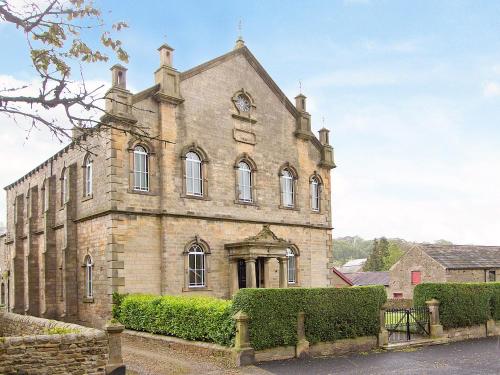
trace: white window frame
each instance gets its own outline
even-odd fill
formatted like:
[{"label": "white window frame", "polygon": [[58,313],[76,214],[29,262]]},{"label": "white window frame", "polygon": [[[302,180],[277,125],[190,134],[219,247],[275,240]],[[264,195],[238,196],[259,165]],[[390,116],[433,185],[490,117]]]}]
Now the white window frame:
[{"label": "white window frame", "polygon": [[315,212],[319,212],[320,210],[320,184],[317,178],[313,177],[311,180],[310,186],[311,192],[311,210]]},{"label": "white window frame", "polygon": [[[251,203],[253,202],[252,191],[253,186],[253,181],[252,170],[248,164],[244,161],[240,161],[238,165],[238,198],[240,202]],[[246,178],[247,181],[245,181],[245,176]]]},{"label": "white window frame", "polygon": [[296,260],[296,256],[295,252],[291,249],[287,247],[287,267],[288,273],[287,278],[288,284],[296,284],[297,282],[297,275]]},{"label": "white window frame", "polygon": [[[203,172],[202,161],[200,157],[195,151],[190,151],[186,153],[185,166],[185,177],[186,195],[202,197],[203,195]],[[197,171],[198,176],[197,177],[195,171]]]},{"label": "white window frame", "polygon": [[[197,244],[193,244],[190,248],[188,254],[188,284],[189,288],[201,288],[206,287],[206,259],[205,252],[201,246]],[[191,267],[191,260],[192,256],[194,259],[194,268]],[[194,282],[191,281],[191,277],[192,273],[194,276]],[[196,281],[198,276],[201,280],[200,282]],[[200,258],[201,260],[201,264],[197,263]]]},{"label": "white window frame", "polygon": [[93,160],[89,157],[88,157],[85,164],[85,197],[89,197],[92,196],[93,192]]},{"label": "white window frame", "polygon": [[133,154],[133,189],[137,191],[143,191],[148,192],[150,188],[149,177],[149,154],[146,148],[140,145],[136,145],[134,149]]},{"label": "white window frame", "polygon": [[91,256],[87,255],[85,259],[85,297],[90,299],[94,297],[93,290],[93,261]]},{"label": "white window frame", "polygon": [[282,205],[288,208],[293,208],[295,205],[294,177],[292,173],[287,169],[282,172],[281,179],[281,183]]}]

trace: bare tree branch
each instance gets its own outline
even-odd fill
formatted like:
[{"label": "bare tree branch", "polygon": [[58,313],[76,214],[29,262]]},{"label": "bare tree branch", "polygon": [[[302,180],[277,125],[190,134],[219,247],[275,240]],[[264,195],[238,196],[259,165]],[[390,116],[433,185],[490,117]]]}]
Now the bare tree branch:
[{"label": "bare tree branch", "polygon": [[[137,138],[168,142],[151,133],[148,128],[137,124],[123,124],[118,121],[101,121],[101,117],[113,117],[104,109],[103,85],[88,87],[83,74],[83,63],[106,62],[109,58],[105,51],[111,51],[120,61],[128,62],[128,56],[122,45],[121,41],[112,37],[112,33],[127,27],[126,23],[120,22],[113,24],[110,31],[103,28],[105,24],[100,10],[94,7],[91,0],[51,0],[45,3],[33,0],[23,5],[6,0],[0,0],[0,22],[13,24],[24,35],[34,71],[39,78],[39,84],[34,86],[23,84],[0,89],[0,113],[15,119],[20,118],[28,119],[31,125],[29,130],[46,127],[60,142],[71,138],[73,129],[84,136],[97,133],[104,129],[118,130]],[[103,29],[99,43],[100,48],[94,48],[95,40],[85,41],[83,31],[91,29]],[[79,68],[78,80],[72,80],[72,69],[76,64]],[[60,123],[56,117],[56,111],[64,113],[64,122]],[[152,112],[151,111],[131,106],[131,110]],[[129,103],[118,103],[129,107]]]}]

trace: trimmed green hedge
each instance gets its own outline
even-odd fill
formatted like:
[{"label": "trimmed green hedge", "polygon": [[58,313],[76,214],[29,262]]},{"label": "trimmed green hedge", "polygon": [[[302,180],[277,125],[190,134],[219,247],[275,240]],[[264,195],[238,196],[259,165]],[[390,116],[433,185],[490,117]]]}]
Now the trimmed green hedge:
[{"label": "trimmed green hedge", "polygon": [[367,287],[337,288],[299,288],[277,289],[240,289],[233,299],[233,313],[241,310],[248,314],[250,321],[250,340],[253,348],[257,350],[279,346],[295,345],[297,341],[297,314],[300,310],[305,312],[305,327],[307,339],[312,343],[322,341],[334,341],[339,339],[378,335],[379,329],[379,310],[386,300],[386,294],[383,286],[371,286]]},{"label": "trimmed green hedge", "polygon": [[122,298],[121,303],[115,311],[117,315],[116,317],[126,328],[153,333],[169,335],[189,340],[207,341],[226,346],[231,346],[235,332],[234,322],[232,318],[232,301],[206,297],[163,296],[141,295],[129,295]]},{"label": "trimmed green hedge", "polygon": [[434,298],[440,301],[440,321],[444,328],[464,327],[474,325],[483,324],[489,319],[500,320],[500,283],[424,283],[416,286],[414,290],[414,302],[415,306],[424,306],[426,301]]}]

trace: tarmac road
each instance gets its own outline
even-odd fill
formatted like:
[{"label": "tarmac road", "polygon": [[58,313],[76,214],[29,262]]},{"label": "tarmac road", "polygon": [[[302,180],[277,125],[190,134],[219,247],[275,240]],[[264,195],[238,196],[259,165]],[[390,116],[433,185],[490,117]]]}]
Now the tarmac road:
[{"label": "tarmac road", "polygon": [[490,374],[500,375],[500,337],[492,337],[483,339],[471,340],[442,345],[438,345],[392,352],[374,352],[334,358],[319,358],[304,360],[290,360],[264,363],[256,366],[260,369],[266,371],[270,374],[282,375],[297,375],[312,374],[316,375],[329,374],[358,374],[369,375],[404,374],[461,375]]}]

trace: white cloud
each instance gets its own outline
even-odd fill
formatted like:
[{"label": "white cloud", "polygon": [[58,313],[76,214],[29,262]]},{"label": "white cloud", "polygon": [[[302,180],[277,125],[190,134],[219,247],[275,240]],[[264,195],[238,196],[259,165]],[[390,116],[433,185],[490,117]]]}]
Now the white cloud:
[{"label": "white cloud", "polygon": [[500,95],[500,86],[498,83],[492,81],[485,83],[483,86],[483,95],[486,97],[495,97]]},{"label": "white cloud", "polygon": [[366,238],[386,236],[418,241],[432,241],[443,238],[459,243],[499,245],[500,241],[497,225],[498,208],[500,204],[500,169],[495,167],[500,159],[500,151],[491,139],[478,137],[472,139],[471,134],[463,129],[461,121],[463,114],[452,103],[448,104],[429,98],[420,98],[414,102],[402,101],[379,107],[341,108],[345,113],[335,125],[332,140],[335,148],[338,168],[332,173],[334,236],[358,234]]},{"label": "white cloud", "polygon": [[[29,120],[18,117],[15,120],[0,112],[0,119],[2,123],[2,132],[0,132],[0,143],[2,147],[0,151],[0,156],[1,160],[7,160],[11,162],[2,162],[2,173],[0,173],[0,188],[8,185],[24,175],[61,149],[64,145],[55,138],[45,127],[33,128]],[[39,84],[36,79],[23,81],[7,75],[0,75],[0,90],[10,87],[27,87],[19,92],[26,95],[32,95],[36,93]],[[62,109],[58,108],[50,111],[50,117],[54,119],[63,126],[69,128],[70,126]],[[4,221],[6,216],[5,197],[5,192],[0,195],[0,222]],[[96,87],[106,84],[101,81],[90,81],[86,83],[89,88]]]}]

